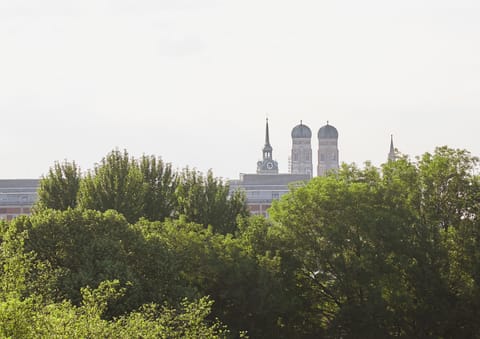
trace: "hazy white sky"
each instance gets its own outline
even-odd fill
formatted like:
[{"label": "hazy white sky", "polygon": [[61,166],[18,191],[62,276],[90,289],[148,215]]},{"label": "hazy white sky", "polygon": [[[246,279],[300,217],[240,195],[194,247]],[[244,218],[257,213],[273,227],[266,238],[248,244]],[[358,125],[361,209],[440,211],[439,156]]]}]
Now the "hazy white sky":
[{"label": "hazy white sky", "polygon": [[127,149],[131,155],[155,154],[178,167],[188,165],[204,171],[211,167],[217,176],[236,179],[239,172],[255,172],[264,140],[264,118],[269,115],[272,150],[282,172],[287,172],[291,130],[301,119],[312,129],[314,154],[317,149],[316,132],[327,120],[339,129],[340,161],[362,163],[367,159],[378,165],[387,158],[390,134],[394,134],[396,146],[405,154],[418,155],[442,145],[467,149],[480,156],[480,2],[476,0],[338,0],[291,1],[137,0],[0,0],[0,178],[35,178],[45,173],[55,160],[75,160],[84,169],[89,169],[113,148]]}]

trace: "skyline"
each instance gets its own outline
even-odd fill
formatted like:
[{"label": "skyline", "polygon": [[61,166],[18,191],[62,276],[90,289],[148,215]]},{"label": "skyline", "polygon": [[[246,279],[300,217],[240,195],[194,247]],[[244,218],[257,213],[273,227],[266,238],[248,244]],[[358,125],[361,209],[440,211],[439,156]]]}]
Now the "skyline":
[{"label": "skyline", "polygon": [[386,161],[392,133],[396,149],[413,157],[443,145],[466,149],[476,156],[480,155],[478,132],[480,117],[480,4],[472,0],[408,0],[393,4],[378,0],[330,2],[320,1],[245,1],[241,3],[212,1],[99,1],[87,0],[77,4],[56,0],[24,1],[0,4],[0,113],[2,130],[0,134],[0,178],[39,178],[56,161],[76,161],[83,171],[90,169],[114,148],[125,149],[133,156],[156,154],[176,168],[193,167],[204,172],[211,168],[216,176],[234,179],[241,173],[254,173],[264,142],[265,116],[269,117],[271,145],[281,173],[288,173],[288,158],[291,148],[290,130],[301,121],[312,129],[313,163],[316,167],[317,130],[328,121],[339,130],[339,161],[361,165],[369,159],[376,166]]}]

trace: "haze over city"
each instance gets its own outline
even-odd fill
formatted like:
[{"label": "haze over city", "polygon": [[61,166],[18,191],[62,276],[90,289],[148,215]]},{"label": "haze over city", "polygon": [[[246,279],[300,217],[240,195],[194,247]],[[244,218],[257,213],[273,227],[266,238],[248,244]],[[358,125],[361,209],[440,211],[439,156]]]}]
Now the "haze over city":
[{"label": "haze over city", "polygon": [[203,171],[211,168],[216,176],[234,179],[241,172],[254,172],[264,142],[265,116],[269,117],[273,156],[279,162],[280,172],[287,172],[291,129],[302,120],[313,131],[312,146],[316,152],[316,131],[328,121],[339,130],[340,161],[361,163],[370,159],[376,166],[386,160],[392,133],[397,149],[414,157],[442,145],[466,149],[480,156],[480,141],[478,137],[480,102],[480,3],[473,1],[412,0],[392,2],[380,1],[253,1],[231,2],[209,1],[96,1],[24,0],[0,2],[0,103],[1,129],[0,136],[1,178],[39,178],[57,160],[74,160],[86,171],[114,148],[127,149],[131,155],[154,154],[180,168],[188,165]]}]

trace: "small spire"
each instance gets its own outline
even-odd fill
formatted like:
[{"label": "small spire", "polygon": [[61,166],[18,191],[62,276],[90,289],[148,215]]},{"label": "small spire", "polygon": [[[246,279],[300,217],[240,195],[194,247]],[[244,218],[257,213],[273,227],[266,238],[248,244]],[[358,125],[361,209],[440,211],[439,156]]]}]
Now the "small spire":
[{"label": "small spire", "polygon": [[269,136],[269,132],[268,117],[266,119],[266,128],[265,141],[265,145],[270,145]]},{"label": "small spire", "polygon": [[304,124],[303,123],[301,119],[300,121],[300,125]]},{"label": "small spire", "polygon": [[396,159],[395,150],[393,142],[393,133],[391,136],[390,150],[388,156],[388,160],[391,161],[395,161]]},{"label": "small spire", "polygon": [[329,125],[329,121],[327,119],[327,125]]},{"label": "small spire", "polygon": [[270,144],[269,135],[269,131],[268,118],[266,118],[266,127],[265,140],[265,144],[263,148],[263,157],[264,161],[267,159],[272,159],[272,147]]}]

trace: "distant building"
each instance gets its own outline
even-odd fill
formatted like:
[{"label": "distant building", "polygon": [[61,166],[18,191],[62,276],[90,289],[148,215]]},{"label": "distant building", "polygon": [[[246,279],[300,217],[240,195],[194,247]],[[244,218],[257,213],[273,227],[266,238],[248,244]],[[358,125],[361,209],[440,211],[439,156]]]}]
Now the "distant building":
[{"label": "distant building", "polygon": [[319,129],[318,134],[318,139],[319,143],[318,150],[318,157],[317,176],[324,176],[328,172],[334,170],[334,171],[339,169],[339,161],[338,138],[338,132],[336,128],[331,125],[327,121],[327,124]]},{"label": "distant building", "polygon": [[[278,162],[273,159],[273,149],[270,143],[268,119],[266,119],[265,142],[262,152],[262,160],[257,162],[257,170],[255,174],[240,174],[239,180],[230,180],[230,191],[242,190],[246,193],[247,205],[252,214],[259,214],[267,216],[267,210],[271,205],[273,200],[277,200],[283,195],[289,192],[291,185],[301,185],[311,179],[313,175],[313,166],[311,141],[312,133],[309,127],[302,122],[293,128],[291,133],[292,145],[289,168],[289,173],[279,173]],[[5,180],[0,179],[0,219],[10,220],[19,215],[31,213],[31,209],[37,199],[37,190],[41,181],[36,179],[27,179]],[[330,171],[339,170],[338,130],[327,122],[325,126],[321,127],[318,132],[318,153],[317,176],[323,176]],[[388,156],[388,161],[394,161],[396,157],[393,142],[393,136],[391,136],[390,149]]]},{"label": "distant building", "polygon": [[255,215],[261,214],[268,217],[267,210],[271,205],[273,200],[278,200],[283,195],[289,192],[289,185],[300,184],[309,180],[310,176],[303,174],[284,174],[270,175],[248,174],[240,174],[240,180],[234,180],[230,181],[230,189],[234,191],[239,189],[244,191],[247,199],[247,206],[250,212]]},{"label": "distant building", "polygon": [[290,174],[306,174],[312,177],[313,173],[312,151],[311,140],[312,134],[310,128],[302,123],[302,120],[300,124],[294,127],[291,133],[292,141],[292,147],[290,161]]},{"label": "distant building", "polygon": [[[278,162],[272,159],[273,148],[270,144],[268,118],[266,122],[265,143],[262,152],[263,155],[262,160],[257,162],[257,174],[241,174],[239,180],[234,180],[230,181],[230,191],[242,190],[246,193],[247,205],[252,214],[268,216],[267,211],[273,200],[277,200],[283,195],[289,192],[289,186],[295,183],[307,182],[311,177],[311,160],[310,161],[310,166],[308,166],[307,154],[308,144],[301,144],[295,141],[307,141],[309,128],[303,125],[298,130],[296,126],[292,132],[293,143],[295,146],[295,150],[292,149],[292,155],[297,154],[295,165],[295,171],[304,173],[286,174],[278,174]],[[311,158],[311,152],[309,158]]]},{"label": "distant building", "polygon": [[39,186],[39,180],[35,179],[14,179],[10,180],[6,179],[0,179],[0,219],[10,220],[19,215],[27,215],[31,213],[31,209],[37,199],[37,190]]}]

